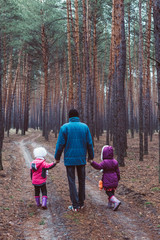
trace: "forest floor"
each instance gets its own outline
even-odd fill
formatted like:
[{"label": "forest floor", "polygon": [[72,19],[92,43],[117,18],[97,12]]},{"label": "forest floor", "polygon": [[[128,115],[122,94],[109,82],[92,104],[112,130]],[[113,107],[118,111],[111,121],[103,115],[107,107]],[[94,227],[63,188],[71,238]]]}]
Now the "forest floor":
[{"label": "forest floor", "polygon": [[[154,135],[152,142],[149,142],[149,154],[145,156],[143,162],[139,161],[138,153],[139,149],[138,142],[138,134],[133,140],[128,134],[128,145],[127,156],[125,159],[125,167],[120,167],[121,177],[115,196],[121,200],[122,204],[116,212],[111,209],[107,209],[107,197],[104,191],[99,191],[98,186],[98,182],[101,178],[101,173],[91,167],[88,162],[86,166],[86,195],[85,208],[78,212],[72,212],[67,209],[70,201],[66,171],[62,160],[56,167],[49,171],[47,182],[48,198],[48,210],[43,210],[36,207],[34,199],[34,190],[30,178],[29,167],[33,157],[33,148],[39,146],[44,146],[48,150],[47,161],[49,162],[53,161],[55,148],[57,139],[51,133],[47,143],[41,135],[41,132],[30,129],[25,136],[16,135],[14,131],[10,133],[10,137],[5,136],[4,141],[2,157],[4,170],[0,172],[0,240],[20,240],[24,239],[33,240],[38,240],[42,239],[49,240],[99,240],[103,239],[108,240],[156,240],[160,239],[160,188],[158,172],[158,164],[159,160],[158,153],[158,134]],[[95,161],[100,162],[101,149],[105,142],[105,133],[99,141],[95,140]]]}]

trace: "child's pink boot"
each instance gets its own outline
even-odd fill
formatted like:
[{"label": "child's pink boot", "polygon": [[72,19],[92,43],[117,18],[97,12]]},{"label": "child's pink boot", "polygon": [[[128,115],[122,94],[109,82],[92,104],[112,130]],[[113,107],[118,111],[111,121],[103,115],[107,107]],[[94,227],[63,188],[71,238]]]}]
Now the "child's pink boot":
[{"label": "child's pink boot", "polygon": [[121,203],[115,196],[112,196],[110,199],[111,203],[114,203],[114,207],[113,210],[116,211],[119,207]]}]

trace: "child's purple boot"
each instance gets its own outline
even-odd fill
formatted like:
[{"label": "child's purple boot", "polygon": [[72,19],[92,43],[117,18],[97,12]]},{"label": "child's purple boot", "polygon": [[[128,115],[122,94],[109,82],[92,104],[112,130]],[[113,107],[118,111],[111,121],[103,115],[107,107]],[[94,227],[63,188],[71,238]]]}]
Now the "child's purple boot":
[{"label": "child's purple boot", "polygon": [[35,200],[38,208],[39,207],[41,206],[40,201],[40,196],[35,196]]},{"label": "child's purple boot", "polygon": [[42,207],[43,209],[47,209],[47,196],[42,196]]}]

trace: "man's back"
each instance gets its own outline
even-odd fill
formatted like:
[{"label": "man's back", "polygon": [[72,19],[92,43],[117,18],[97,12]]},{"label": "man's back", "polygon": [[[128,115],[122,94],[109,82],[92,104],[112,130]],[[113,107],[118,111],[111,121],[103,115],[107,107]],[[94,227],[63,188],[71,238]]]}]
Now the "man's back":
[{"label": "man's back", "polygon": [[86,163],[86,158],[87,150],[89,150],[89,154],[93,156],[93,148],[91,135],[89,129],[87,125],[83,123],[81,123],[78,117],[73,117],[69,119],[69,123],[64,124],[61,128],[60,131],[56,147],[55,159],[57,156],[57,149],[61,148],[63,145],[64,151],[64,163],[66,166],[77,165],[85,165]]}]

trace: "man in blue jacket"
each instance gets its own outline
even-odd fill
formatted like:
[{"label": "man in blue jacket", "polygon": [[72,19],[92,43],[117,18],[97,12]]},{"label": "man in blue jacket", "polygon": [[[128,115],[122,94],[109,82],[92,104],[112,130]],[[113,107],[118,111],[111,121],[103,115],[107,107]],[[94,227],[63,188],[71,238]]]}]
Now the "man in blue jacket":
[{"label": "man in blue jacket", "polygon": [[[55,158],[58,163],[64,148],[64,164],[66,167],[70,193],[70,198],[72,202],[72,206],[67,207],[71,210],[76,211],[84,207],[85,193],[85,174],[86,156],[88,151],[88,159],[91,160],[94,158],[94,153],[92,139],[89,128],[86,124],[80,122],[78,110],[72,108],[69,112],[69,122],[61,126],[56,146]],[[75,167],[77,170],[78,181],[79,187],[79,191],[77,194],[77,190],[75,182]]]}]

